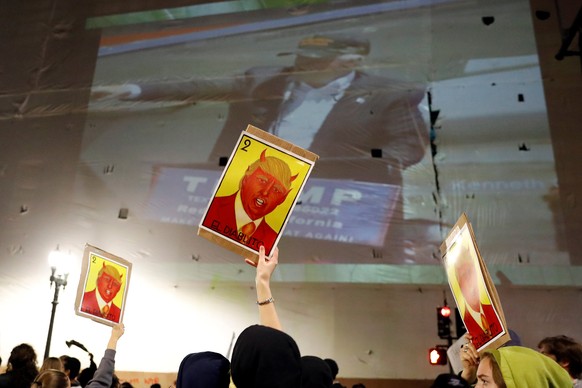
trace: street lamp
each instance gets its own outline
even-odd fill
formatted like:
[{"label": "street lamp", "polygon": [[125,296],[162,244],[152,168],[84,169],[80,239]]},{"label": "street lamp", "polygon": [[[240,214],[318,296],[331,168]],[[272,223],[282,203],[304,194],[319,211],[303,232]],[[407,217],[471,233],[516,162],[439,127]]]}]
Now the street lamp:
[{"label": "street lamp", "polygon": [[46,344],[45,348],[44,359],[48,358],[49,356],[50,347],[56,307],[58,303],[58,299],[60,287],[66,288],[67,280],[69,274],[70,256],[60,251],[57,246],[57,250],[50,252],[48,259],[51,271],[50,281],[51,287],[54,282],[55,286],[54,297],[52,303],[52,309]]}]

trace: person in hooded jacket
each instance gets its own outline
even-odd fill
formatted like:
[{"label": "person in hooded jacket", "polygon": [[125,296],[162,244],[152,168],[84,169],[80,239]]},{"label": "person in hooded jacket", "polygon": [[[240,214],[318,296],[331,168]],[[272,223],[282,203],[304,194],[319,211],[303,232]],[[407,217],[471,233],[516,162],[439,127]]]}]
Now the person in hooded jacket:
[{"label": "person in hooded jacket", "polygon": [[332,372],[326,361],[316,356],[305,355],[301,357],[301,388],[332,388],[333,382]]},{"label": "person in hooded jacket", "polygon": [[230,363],[225,357],[217,353],[209,351],[188,354],[182,361],[179,368],[176,384],[176,388],[228,388],[230,383]]},{"label": "person in hooded jacket", "polygon": [[568,372],[552,359],[532,349],[519,346],[511,346],[483,352],[477,371],[477,380],[476,388],[572,388],[572,382]]},{"label": "person in hooded jacket", "polygon": [[301,386],[301,357],[299,349],[294,339],[283,331],[262,325],[250,325],[240,334],[234,346],[231,364],[232,379],[237,388],[297,388]]}]

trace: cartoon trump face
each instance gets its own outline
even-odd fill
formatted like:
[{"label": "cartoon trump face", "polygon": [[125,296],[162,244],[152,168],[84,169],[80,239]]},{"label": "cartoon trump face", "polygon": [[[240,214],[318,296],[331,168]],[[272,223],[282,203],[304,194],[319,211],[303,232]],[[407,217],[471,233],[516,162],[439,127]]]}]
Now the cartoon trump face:
[{"label": "cartoon trump face", "polygon": [[114,266],[104,264],[98,275],[96,282],[96,287],[101,297],[107,303],[114,299],[121,288],[122,282],[122,276]]},{"label": "cartoon trump face", "polygon": [[265,156],[266,149],[261,154],[259,159],[250,165],[246,171],[240,182],[240,189],[242,204],[245,211],[252,220],[259,219],[272,212],[275,208],[283,203],[291,191],[291,183],[296,179],[297,175],[291,176],[291,172],[289,166],[283,161],[275,157]]}]

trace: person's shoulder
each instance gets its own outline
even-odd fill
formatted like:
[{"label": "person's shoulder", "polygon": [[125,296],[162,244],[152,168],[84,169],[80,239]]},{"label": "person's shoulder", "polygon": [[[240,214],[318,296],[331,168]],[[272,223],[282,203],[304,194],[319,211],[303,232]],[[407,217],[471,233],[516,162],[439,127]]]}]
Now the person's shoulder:
[{"label": "person's shoulder", "polygon": [[10,372],[8,372],[0,374],[0,388],[6,388],[10,387],[11,383],[11,376]]},{"label": "person's shoulder", "polygon": [[277,234],[275,231],[269,224],[265,218],[264,217],[258,226],[257,231],[261,231],[265,233],[271,233],[276,235]]},{"label": "person's shoulder", "polygon": [[495,307],[491,304],[482,304],[482,308],[484,313],[487,315],[495,315]]},{"label": "person's shoulder", "polygon": [[223,196],[216,196],[213,201],[212,205],[221,206],[234,202],[237,193],[236,192],[234,193],[229,195]]},{"label": "person's shoulder", "polygon": [[407,90],[416,90],[425,89],[425,84],[418,82],[377,74],[371,74],[366,72],[360,71],[356,71],[355,76],[354,82],[369,84],[374,85],[382,85],[388,87],[392,89]]}]

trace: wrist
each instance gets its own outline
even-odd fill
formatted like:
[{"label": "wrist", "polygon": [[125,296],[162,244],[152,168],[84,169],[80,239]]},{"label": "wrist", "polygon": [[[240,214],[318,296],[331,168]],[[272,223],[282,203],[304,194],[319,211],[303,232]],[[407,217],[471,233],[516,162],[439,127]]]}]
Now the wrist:
[{"label": "wrist", "polygon": [[274,303],[274,299],[271,295],[271,297],[265,299],[259,300],[257,300],[256,304],[259,306],[268,305],[266,304]]},{"label": "wrist", "polygon": [[268,278],[257,277],[255,280],[255,283],[257,287],[269,287],[270,283],[270,279]]}]

